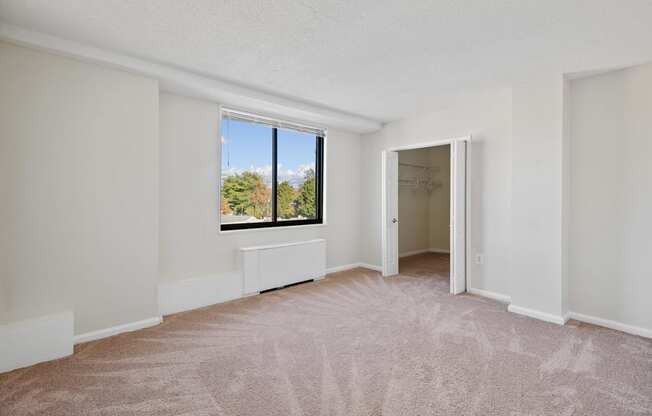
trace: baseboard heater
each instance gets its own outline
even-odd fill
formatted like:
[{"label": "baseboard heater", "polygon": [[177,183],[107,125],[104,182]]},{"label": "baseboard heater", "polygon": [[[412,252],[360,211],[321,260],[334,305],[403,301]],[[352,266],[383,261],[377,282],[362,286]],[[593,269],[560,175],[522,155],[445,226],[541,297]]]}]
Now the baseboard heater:
[{"label": "baseboard heater", "polygon": [[305,241],[252,247],[244,247],[240,249],[241,267],[243,274],[243,295],[249,295],[309,280],[316,280],[324,277],[326,268],[326,242],[323,238]]}]

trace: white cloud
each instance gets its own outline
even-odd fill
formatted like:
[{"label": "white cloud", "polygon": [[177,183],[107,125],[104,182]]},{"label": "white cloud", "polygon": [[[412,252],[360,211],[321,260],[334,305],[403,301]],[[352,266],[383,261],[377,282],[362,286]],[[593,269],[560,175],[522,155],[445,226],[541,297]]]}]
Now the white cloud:
[{"label": "white cloud", "polygon": [[288,169],[283,169],[282,165],[280,165],[277,173],[279,181],[287,181],[293,186],[298,186],[302,184],[304,180],[306,172],[310,169],[314,169],[314,164],[303,164],[298,166],[296,170]]},{"label": "white cloud", "polygon": [[[314,171],[314,163],[310,164],[301,164],[295,169],[285,169],[282,164],[279,164],[277,173],[279,182],[288,181],[291,185],[296,187],[301,185],[303,182],[306,174],[308,170],[313,169]],[[222,167],[222,178],[239,174],[241,174],[246,171],[252,171],[262,175],[266,184],[271,184],[272,169],[272,165],[267,165],[263,166],[251,166],[247,169],[245,169],[234,167]]]}]

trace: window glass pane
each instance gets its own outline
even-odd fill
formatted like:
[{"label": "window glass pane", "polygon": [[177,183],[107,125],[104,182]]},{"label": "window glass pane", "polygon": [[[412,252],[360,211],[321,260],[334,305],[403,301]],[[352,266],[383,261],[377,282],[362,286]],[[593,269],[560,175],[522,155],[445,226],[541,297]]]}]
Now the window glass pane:
[{"label": "window glass pane", "polygon": [[222,139],[221,155],[222,159],[222,188],[220,206],[222,224],[266,222],[271,221],[272,205],[272,191],[271,187],[272,179],[272,128],[264,125],[223,118],[221,127]]},{"label": "window glass pane", "polygon": [[315,174],[316,148],[317,141],[315,135],[291,130],[279,129],[277,137],[277,178],[278,182],[277,195],[277,209],[278,221],[290,220],[313,219],[317,218],[317,186]]}]

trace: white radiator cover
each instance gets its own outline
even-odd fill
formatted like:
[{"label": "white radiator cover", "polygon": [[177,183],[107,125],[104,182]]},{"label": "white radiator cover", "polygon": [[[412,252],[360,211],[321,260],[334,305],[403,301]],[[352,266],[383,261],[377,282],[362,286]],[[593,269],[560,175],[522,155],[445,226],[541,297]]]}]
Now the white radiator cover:
[{"label": "white radiator cover", "polygon": [[305,241],[281,244],[241,248],[241,268],[243,275],[243,295],[254,294],[269,289],[281,287],[290,284],[312,279],[320,279],[324,277],[326,270],[326,242],[323,238]]}]

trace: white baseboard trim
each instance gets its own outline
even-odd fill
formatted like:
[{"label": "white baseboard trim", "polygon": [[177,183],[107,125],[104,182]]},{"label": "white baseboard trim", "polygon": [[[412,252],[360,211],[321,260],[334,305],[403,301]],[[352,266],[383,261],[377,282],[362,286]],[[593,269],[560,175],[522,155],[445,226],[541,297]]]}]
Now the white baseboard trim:
[{"label": "white baseboard trim", "polygon": [[348,264],[337,266],[331,267],[326,269],[326,274],[336,273],[338,272],[345,271],[361,267],[361,263],[350,263],[352,264]]},{"label": "white baseboard trim", "polygon": [[425,253],[430,252],[430,249],[419,249],[421,250],[416,250],[400,253],[399,254],[399,258],[401,258],[416,255]]},{"label": "white baseboard trim", "polygon": [[511,301],[511,296],[503,294],[482,289],[468,288],[467,291],[472,294],[487,298],[501,302],[509,304]]},{"label": "white baseboard trim", "polygon": [[379,266],[371,264],[361,262],[360,264],[359,262],[359,267],[368,269],[383,273],[382,272],[382,266]]},{"label": "white baseboard trim", "polygon": [[124,333],[155,326],[162,322],[162,317],[159,316],[151,318],[103,329],[89,332],[74,336],[74,345],[100,339]]},{"label": "white baseboard trim", "polygon": [[66,357],[73,354],[73,344],[74,316],[72,311],[63,312],[25,320],[0,324],[0,373],[33,365],[38,363]]},{"label": "white baseboard trim", "polygon": [[652,339],[652,329],[648,329],[626,324],[620,322],[583,314],[570,311],[567,316],[572,319],[615,330]]},{"label": "white baseboard trim", "polygon": [[563,315],[564,326],[569,320],[570,318],[570,312],[567,312],[567,313]]},{"label": "white baseboard trim", "polygon": [[428,251],[432,253],[439,253],[446,254],[450,254],[450,250],[448,249],[430,248]]},{"label": "white baseboard trim", "polygon": [[163,316],[199,308],[240,298],[243,296],[243,281],[241,273],[237,271],[216,275],[196,277],[167,283],[160,284],[158,288],[158,295],[159,313]]},{"label": "white baseboard trim", "polygon": [[435,253],[450,254],[450,250],[446,249],[432,248],[426,248],[428,249],[423,249],[410,251],[401,253],[399,254],[399,258],[401,258],[420,254],[427,253]]},{"label": "white baseboard trim", "polygon": [[380,272],[382,272],[382,267],[374,265],[361,262],[353,263],[340,266],[331,267],[326,269],[326,274],[330,274],[353,269],[358,268],[364,268]]},{"label": "white baseboard trim", "polygon": [[560,325],[564,325],[568,318],[567,316],[555,315],[540,311],[510,304],[508,307],[508,311],[514,313],[545,321],[553,323]]}]

